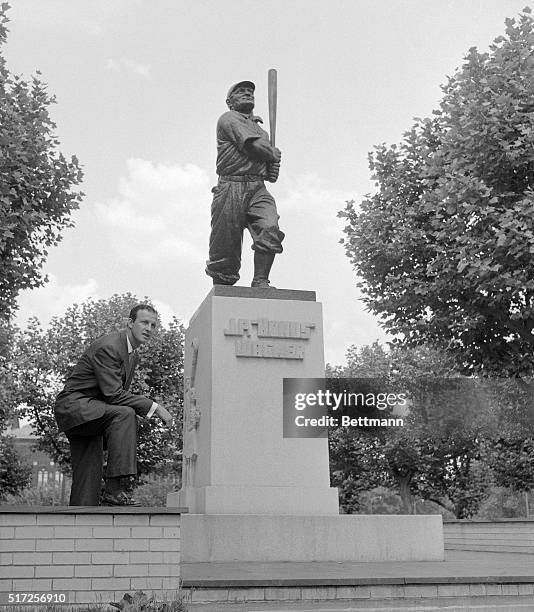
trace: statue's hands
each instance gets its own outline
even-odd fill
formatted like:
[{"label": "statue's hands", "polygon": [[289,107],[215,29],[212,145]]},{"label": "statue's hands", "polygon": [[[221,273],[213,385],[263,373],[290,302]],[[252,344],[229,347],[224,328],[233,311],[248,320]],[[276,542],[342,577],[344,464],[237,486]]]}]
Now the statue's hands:
[{"label": "statue's hands", "polygon": [[279,174],[280,167],[280,163],[278,162],[274,162],[276,163],[270,163],[268,167],[266,180],[273,183],[277,181]]},{"label": "statue's hands", "polygon": [[274,147],[273,150],[273,154],[275,159],[268,164],[266,180],[273,183],[277,181],[279,174],[281,158],[281,152],[278,148]]},{"label": "statue's hands", "polygon": [[156,414],[160,417],[166,426],[168,427],[172,426],[173,422],[173,418],[169,411],[162,406],[163,405],[158,404],[158,406],[156,410]]}]

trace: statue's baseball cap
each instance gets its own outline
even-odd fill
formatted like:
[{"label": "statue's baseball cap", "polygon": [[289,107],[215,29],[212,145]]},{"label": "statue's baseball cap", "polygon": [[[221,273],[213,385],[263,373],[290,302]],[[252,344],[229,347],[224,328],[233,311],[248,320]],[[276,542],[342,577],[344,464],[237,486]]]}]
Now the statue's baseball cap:
[{"label": "statue's baseball cap", "polygon": [[231,86],[229,90],[227,95],[227,99],[230,97],[234,90],[240,86],[246,86],[251,87],[254,92],[255,88],[255,84],[251,81],[241,81]]}]

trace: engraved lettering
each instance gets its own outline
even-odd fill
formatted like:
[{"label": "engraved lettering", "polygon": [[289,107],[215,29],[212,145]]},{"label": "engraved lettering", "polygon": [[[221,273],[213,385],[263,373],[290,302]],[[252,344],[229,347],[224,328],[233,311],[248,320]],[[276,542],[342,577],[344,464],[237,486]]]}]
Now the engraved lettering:
[{"label": "engraved lettering", "polygon": [[245,335],[250,336],[250,323],[248,319],[239,319],[238,322],[238,330],[242,336]]},{"label": "engraved lettering", "polygon": [[[311,331],[315,328],[315,324],[310,322],[303,323],[296,321],[281,321],[271,320],[265,317],[260,317],[256,319],[234,318],[229,320],[228,326],[224,331],[224,335],[241,337],[235,341],[235,354],[239,357],[298,359],[304,359],[304,346],[298,342],[311,339]],[[287,341],[269,341],[265,339],[279,339]]]},{"label": "engraved lettering", "polygon": [[304,347],[299,345],[285,342],[274,343],[241,339],[235,341],[235,346],[236,356],[241,357],[276,358],[295,359],[304,359]]},{"label": "engraved lettering", "polygon": [[236,320],[232,318],[232,319],[229,320],[228,328],[224,330],[224,335],[229,336],[234,336],[241,335],[238,331],[237,329]]},{"label": "engraved lettering", "polygon": [[268,319],[262,318],[258,320],[258,329],[257,333],[258,337],[267,337],[268,335],[268,326],[269,322]]}]

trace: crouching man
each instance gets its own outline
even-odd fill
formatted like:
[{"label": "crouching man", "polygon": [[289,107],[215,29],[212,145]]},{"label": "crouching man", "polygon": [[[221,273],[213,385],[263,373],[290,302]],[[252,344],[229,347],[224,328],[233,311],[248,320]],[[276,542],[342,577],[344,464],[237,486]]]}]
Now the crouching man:
[{"label": "crouching man", "polygon": [[91,344],[72,371],[56,401],[54,411],[59,430],[64,431],[70,443],[72,472],[71,506],[98,506],[103,472],[103,452],[105,447],[108,453],[105,491],[102,500],[103,505],[126,506],[137,505],[127,494],[123,486],[123,478],[137,474],[136,457],[137,433],[136,416],[147,418],[158,416],[169,427],[172,423],[172,416],[164,407],[146,397],[129,393],[129,387],[138,361],[137,348],[148,341],[156,328],[158,314],[152,306],[140,303],[131,310],[125,330],[104,335]]}]

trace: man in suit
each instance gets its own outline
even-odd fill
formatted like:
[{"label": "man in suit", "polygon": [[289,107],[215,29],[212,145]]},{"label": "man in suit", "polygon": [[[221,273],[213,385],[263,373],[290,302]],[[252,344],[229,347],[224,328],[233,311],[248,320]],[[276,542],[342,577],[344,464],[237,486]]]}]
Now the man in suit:
[{"label": "man in suit", "polygon": [[55,415],[59,430],[65,432],[71,447],[72,483],[70,506],[99,506],[100,491],[103,469],[103,457],[104,443],[108,451],[105,491],[101,502],[106,505],[136,505],[123,490],[121,478],[137,474],[136,460],[137,416],[148,418],[155,414],[169,427],[172,423],[172,416],[164,407],[146,397],[133,394],[128,391],[137,363],[137,348],[149,340],[156,327],[157,313],[151,305],[139,304],[132,309],[125,330],[108,334],[94,341],[84,353],[68,378],[55,403]]}]

